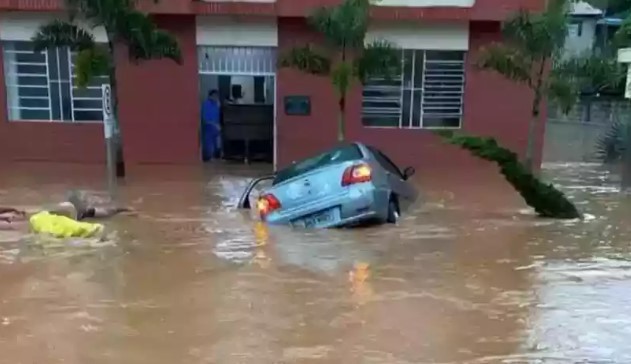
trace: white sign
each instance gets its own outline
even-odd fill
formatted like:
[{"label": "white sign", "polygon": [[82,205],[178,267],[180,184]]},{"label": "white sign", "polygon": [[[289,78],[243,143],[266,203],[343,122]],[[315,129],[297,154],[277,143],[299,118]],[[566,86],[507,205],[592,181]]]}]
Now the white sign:
[{"label": "white sign", "polygon": [[630,99],[631,97],[631,48],[622,48],[618,50],[618,62],[623,64],[627,69],[627,75],[625,85],[626,83],[625,92],[625,98]]},{"label": "white sign", "polygon": [[111,86],[107,84],[102,84],[102,103],[104,130],[105,138],[108,139],[112,137],[114,129],[114,118],[112,106],[112,101]]}]

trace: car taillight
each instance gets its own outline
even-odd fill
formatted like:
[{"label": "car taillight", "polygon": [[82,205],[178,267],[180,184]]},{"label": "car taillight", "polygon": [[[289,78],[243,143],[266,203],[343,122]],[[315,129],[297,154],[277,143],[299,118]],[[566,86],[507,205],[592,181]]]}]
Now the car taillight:
[{"label": "car taillight", "polygon": [[266,194],[258,198],[257,204],[257,208],[262,219],[270,213],[276,210],[281,208],[280,201],[272,194]]},{"label": "car taillight", "polygon": [[344,172],[341,182],[342,186],[347,186],[358,183],[367,182],[371,180],[372,176],[372,168],[367,164],[363,163],[348,167]]}]

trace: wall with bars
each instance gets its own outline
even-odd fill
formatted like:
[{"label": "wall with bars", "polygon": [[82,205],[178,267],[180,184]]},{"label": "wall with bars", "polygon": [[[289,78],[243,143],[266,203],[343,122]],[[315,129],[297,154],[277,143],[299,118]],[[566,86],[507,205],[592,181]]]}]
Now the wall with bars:
[{"label": "wall with bars", "polygon": [[364,84],[362,95],[362,124],[367,127],[384,128],[458,128],[462,126],[465,73],[466,52],[450,50],[444,51],[429,51],[414,49],[402,49],[401,54],[401,74],[394,77],[372,77]]},{"label": "wall with bars", "polygon": [[[462,129],[472,134],[495,137],[503,144],[521,154],[525,152],[528,126],[529,104],[531,96],[527,88],[518,85],[492,73],[480,71],[473,64],[480,48],[501,39],[500,23],[474,22],[432,27],[428,25],[401,25],[377,31],[372,30],[370,39],[391,39],[401,46],[420,49],[426,48],[437,49],[466,50],[465,76]],[[337,98],[328,78],[306,75],[292,69],[281,69],[278,74],[278,103],[287,95],[299,94],[311,96],[313,115],[303,116],[288,116],[280,112],[277,117],[278,133],[278,162],[281,167],[336,143],[337,127]],[[357,140],[377,146],[401,165],[411,165],[420,169],[421,176],[427,170],[462,168],[466,166],[484,170],[493,170],[493,165],[477,160],[458,148],[445,145],[431,130],[422,129],[386,128],[368,128],[362,125],[362,88],[358,85],[351,92],[347,101],[346,120],[346,134],[348,140]],[[279,52],[310,42],[322,43],[322,38],[311,30],[303,19],[281,19],[278,24],[279,34]],[[536,162],[540,161],[540,150],[543,138],[543,127],[537,130],[537,149]]]},{"label": "wall with bars", "polygon": [[[126,160],[131,163],[195,163],[199,161],[198,131],[199,115],[199,39],[209,46],[224,46],[228,32],[235,25],[217,27],[200,38],[198,18],[191,15],[155,16],[160,25],[173,32],[179,38],[184,58],[183,65],[178,65],[168,60],[151,61],[138,65],[129,62],[123,48],[119,49],[117,61],[121,103],[120,112]],[[276,102],[281,105],[286,95],[305,95],[311,98],[312,114],[307,116],[286,116],[282,106],[278,108],[278,159],[279,167],[336,143],[337,119],[337,100],[328,78],[306,75],[294,70],[284,69],[278,71]],[[527,90],[490,73],[477,70],[471,63],[466,63],[463,129],[474,134],[495,136],[504,144],[521,153],[525,150],[528,119],[520,116],[529,114],[528,106],[530,95]],[[20,123],[6,122],[6,89],[0,86],[0,156],[16,156],[31,160],[100,161],[104,159],[101,125],[78,123]],[[361,140],[381,148],[400,164],[430,169],[468,165],[483,168],[493,168],[469,157],[468,153],[444,144],[428,130],[390,129],[369,129],[361,124],[362,93],[360,87],[355,87],[349,96],[347,112],[347,135],[349,140]],[[439,49],[438,38],[447,47],[466,46],[468,59],[474,59],[479,48],[501,38],[499,23],[475,22],[440,28],[423,25],[429,33],[417,31],[406,33],[398,27],[395,31],[382,30],[381,35],[396,33],[398,42],[428,40]],[[281,18],[277,21],[275,37],[271,25],[247,27],[250,35],[237,37],[244,47],[255,46],[253,39],[257,36],[268,47],[274,47],[276,41],[280,52],[307,42],[323,43],[322,37],[311,30],[302,18]],[[4,71],[0,80],[4,85]],[[537,135],[544,135],[541,128]]]},{"label": "wall with bars", "polygon": [[377,41],[387,41],[401,48],[402,69],[399,76],[388,79],[375,77],[370,79],[364,87],[362,105],[362,122],[364,126],[371,127],[421,128],[444,127],[458,128],[461,124],[464,87],[464,69],[465,55],[469,45],[469,23],[455,24],[421,24],[400,22],[395,24],[379,23],[372,25],[366,37],[366,43]]},{"label": "wall with bars", "polygon": [[80,87],[76,81],[75,63],[77,54],[66,47],[46,50],[38,53],[34,52],[32,43],[25,41],[10,41],[4,40],[1,45],[4,58],[3,67],[6,83],[8,117],[10,121],[53,121],[76,122],[100,122],[102,118],[102,102],[101,85],[109,83],[109,78],[105,76],[94,76],[88,85]]},{"label": "wall with bars", "polygon": [[[183,63],[179,65],[169,60],[155,60],[136,64],[129,61],[125,47],[117,48],[117,76],[119,83],[119,113],[123,139],[125,159],[130,168],[139,163],[175,163],[180,164],[195,163],[199,161],[198,127],[199,122],[198,81],[195,17],[191,16],[155,16],[158,25],[170,31],[178,38],[183,56]],[[102,122],[19,121],[8,121],[7,89],[4,85],[7,74],[3,67],[0,78],[0,160],[51,161],[90,163],[106,161]],[[9,23],[0,21],[0,40],[28,40],[37,27],[51,18],[46,14],[33,13],[22,16],[20,23],[12,17]],[[0,51],[0,60],[4,63],[4,57]]]},{"label": "wall with bars", "polygon": [[[0,160],[46,161],[51,160],[70,162],[103,162],[105,158],[102,127],[100,123],[72,123],[53,121],[63,119],[72,120],[84,118],[98,121],[100,112],[100,87],[95,91],[79,90],[72,85],[72,54],[66,49],[49,51],[36,54],[27,51],[24,44],[30,40],[40,26],[54,19],[64,18],[64,14],[52,13],[30,13],[13,12],[0,14],[0,40],[2,47],[1,55],[3,67],[0,78]],[[106,40],[105,33],[99,28],[92,30],[98,42]],[[71,102],[61,102],[62,96]]]}]

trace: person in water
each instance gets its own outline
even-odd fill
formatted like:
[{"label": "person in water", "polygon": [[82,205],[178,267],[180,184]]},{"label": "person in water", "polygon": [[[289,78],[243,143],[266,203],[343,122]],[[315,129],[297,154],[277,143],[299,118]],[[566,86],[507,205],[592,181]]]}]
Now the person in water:
[{"label": "person in water", "polygon": [[29,228],[36,233],[46,233],[58,237],[91,237],[103,233],[104,225],[84,222],[85,219],[107,218],[125,212],[134,212],[130,207],[98,206],[91,204],[87,195],[80,192],[74,191],[69,194],[67,200],[47,208],[41,208],[34,211],[27,211],[9,207],[0,207],[0,230],[20,230]]}]

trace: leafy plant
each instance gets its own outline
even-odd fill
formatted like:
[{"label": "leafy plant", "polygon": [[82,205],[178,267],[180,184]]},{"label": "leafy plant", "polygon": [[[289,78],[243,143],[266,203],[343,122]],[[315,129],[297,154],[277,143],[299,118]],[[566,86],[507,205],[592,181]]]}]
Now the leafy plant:
[{"label": "leafy plant", "polygon": [[602,162],[607,164],[618,162],[622,160],[628,144],[627,135],[627,126],[628,124],[619,120],[615,120],[609,127],[608,130],[599,137],[596,144],[596,155]]},{"label": "leafy plant", "polygon": [[542,217],[569,219],[581,218],[581,215],[573,203],[568,200],[566,196],[552,185],[543,183],[528,170],[518,159],[517,154],[499,145],[495,139],[460,134],[456,134],[450,131],[436,133],[447,142],[460,147],[483,159],[494,162],[498,165],[503,176],[520,194],[528,205],[532,207]]},{"label": "leafy plant", "polygon": [[320,50],[310,45],[294,48],[281,56],[279,63],[281,67],[291,67],[306,73],[321,76],[328,75],[338,95],[338,140],[343,141],[345,137],[345,120],[346,98],[354,80],[364,83],[371,77],[391,78],[399,74],[401,65],[400,52],[394,45],[385,41],[375,41],[365,45],[365,39],[369,23],[370,0],[345,0],[337,6],[319,8],[310,15],[308,19],[310,26],[323,35],[328,44]]},{"label": "leafy plant", "polygon": [[623,48],[628,47],[631,43],[631,17],[624,20],[620,28],[616,32],[614,36],[614,43],[619,47]]},{"label": "leafy plant", "polygon": [[[503,24],[504,42],[493,44],[482,50],[478,63],[481,68],[495,71],[509,79],[527,86],[531,91],[533,96],[525,157],[523,163],[527,170],[532,170],[532,161],[536,127],[540,118],[542,103],[546,97],[553,99],[559,103],[567,113],[577,100],[581,91],[587,88],[598,90],[618,84],[622,78],[621,68],[614,60],[600,58],[596,56],[564,57],[563,53],[568,27],[568,12],[570,0],[550,0],[545,11],[541,13],[530,13],[526,11],[520,11]],[[552,71],[547,70],[553,65]]]},{"label": "leafy plant", "polygon": [[[168,58],[178,63],[182,62],[180,49],[176,38],[164,30],[159,29],[148,15],[136,10],[132,0],[66,0],[66,5],[69,15],[68,21],[58,19],[41,26],[32,38],[36,51],[59,47],[68,47],[72,50],[78,52],[76,62],[77,86],[86,87],[94,76],[108,75],[112,93],[112,108],[115,121],[118,122],[118,107],[116,66],[117,44],[127,45],[128,57],[135,62],[152,59]],[[101,26],[105,29],[108,40],[106,45],[98,44],[89,29]],[[124,175],[122,155],[120,149],[117,154],[119,176]],[[117,145],[120,147],[120,134],[116,133]],[[80,20],[88,26],[79,25],[75,20]],[[121,130],[116,125],[115,130]]]}]

